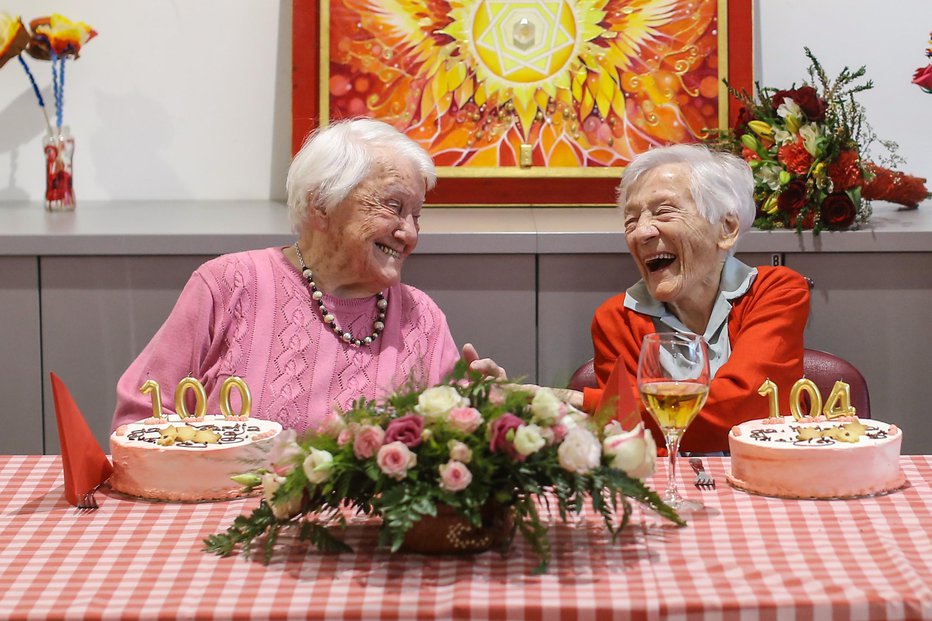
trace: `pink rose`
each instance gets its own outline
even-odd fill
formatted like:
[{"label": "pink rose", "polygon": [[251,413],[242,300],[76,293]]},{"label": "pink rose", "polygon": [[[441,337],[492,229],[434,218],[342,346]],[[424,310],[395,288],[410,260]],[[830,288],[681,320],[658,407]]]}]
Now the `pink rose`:
[{"label": "pink rose", "polygon": [[[492,452],[504,452],[513,457],[519,457],[513,443],[514,433],[516,429],[525,423],[513,413],[507,412],[491,424],[490,429],[490,438],[489,447]],[[507,437],[511,432],[511,438]]]},{"label": "pink rose", "polygon": [[452,460],[439,467],[440,477],[440,487],[448,491],[457,492],[466,488],[472,482],[472,475],[469,469],[462,463],[458,461]]},{"label": "pink rose", "polygon": [[345,446],[353,441],[353,432],[348,428],[344,428],[339,434],[337,438],[337,442],[340,447]]},{"label": "pink rose", "polygon": [[337,438],[342,431],[346,428],[346,423],[342,415],[337,412],[332,412],[325,417],[318,430],[318,433],[333,438]]},{"label": "pink rose", "polygon": [[386,444],[397,441],[403,443],[406,447],[413,448],[421,444],[424,427],[424,417],[416,415],[407,415],[397,418],[390,422],[385,431],[384,442]]},{"label": "pink rose", "polygon": [[409,469],[413,468],[416,464],[416,456],[405,444],[400,441],[394,441],[384,445],[378,450],[377,459],[377,464],[382,472],[387,476],[397,480],[401,480],[405,478]]},{"label": "pink rose", "polygon": [[654,473],[657,450],[651,432],[644,427],[643,423],[639,423],[632,431],[623,431],[606,437],[603,441],[603,453],[611,459],[610,463],[611,467],[622,470],[631,477],[643,480]]},{"label": "pink rose", "polygon": [[355,456],[360,459],[368,459],[372,457],[383,443],[385,433],[380,427],[372,425],[364,425],[357,433],[354,439],[353,447]]},{"label": "pink rose", "polygon": [[448,444],[450,459],[452,460],[468,463],[472,460],[472,451],[465,443],[455,440],[450,440]]},{"label": "pink rose", "polygon": [[477,429],[483,420],[481,414],[477,409],[470,407],[458,407],[449,411],[447,415],[447,421],[452,428],[463,433],[471,433]]}]

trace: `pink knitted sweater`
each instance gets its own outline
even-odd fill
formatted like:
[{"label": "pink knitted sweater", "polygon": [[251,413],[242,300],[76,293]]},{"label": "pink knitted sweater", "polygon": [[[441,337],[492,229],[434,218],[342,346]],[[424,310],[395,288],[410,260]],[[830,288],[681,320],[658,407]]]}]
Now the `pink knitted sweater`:
[{"label": "pink knitted sweater", "polygon": [[[459,355],[443,313],[425,293],[406,285],[396,285],[384,292],[388,301],[384,331],[372,345],[357,347],[344,344],[323,322],[302,276],[284,256],[280,247],[221,256],[202,265],[193,273],[167,320],[119,380],[113,428],[151,415],[151,396],[138,390],[148,378],[161,385],[163,412],[175,412],[174,391],[178,382],[190,374],[206,387],[208,413],[219,413],[219,391],[224,380],[233,374],[242,377],[251,391],[253,417],[273,420],[300,433],[317,426],[334,407],[347,408],[357,397],[380,398],[410,379],[425,387],[438,382],[451,371]],[[377,311],[374,298],[342,299],[324,294],[324,305],[335,315],[337,324],[355,335],[370,335]],[[239,411],[239,392],[233,389],[230,395],[234,413]],[[188,410],[193,410],[193,394],[188,390]]]}]

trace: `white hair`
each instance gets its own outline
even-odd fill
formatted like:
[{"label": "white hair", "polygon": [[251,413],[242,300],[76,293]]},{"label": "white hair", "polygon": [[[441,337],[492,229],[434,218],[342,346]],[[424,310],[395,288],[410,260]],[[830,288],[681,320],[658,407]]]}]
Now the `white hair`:
[{"label": "white hair", "polygon": [[350,194],[373,170],[379,163],[397,158],[406,158],[421,173],[427,191],[436,184],[436,170],[430,155],[413,140],[386,123],[368,118],[356,118],[332,123],[309,134],[290,166],[286,181],[287,202],[293,230],[297,232],[303,227],[310,206],[328,213],[346,199]]},{"label": "white hair", "polygon": [[700,214],[713,224],[732,214],[737,219],[739,237],[752,226],[756,213],[756,207],[753,194],[754,184],[752,171],[743,159],[729,153],[713,151],[701,144],[679,144],[653,149],[639,155],[625,168],[617,192],[617,206],[624,208],[630,190],[642,175],[660,166],[671,164],[686,164],[689,168],[691,194]]}]

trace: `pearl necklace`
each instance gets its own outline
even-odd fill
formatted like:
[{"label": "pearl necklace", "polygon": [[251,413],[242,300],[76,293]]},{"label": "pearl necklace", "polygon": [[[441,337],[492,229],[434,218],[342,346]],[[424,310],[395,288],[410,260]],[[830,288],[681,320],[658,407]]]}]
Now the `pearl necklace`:
[{"label": "pearl necklace", "polygon": [[376,340],[384,329],[384,322],[388,303],[381,291],[376,293],[376,304],[378,311],[377,317],[373,324],[373,330],[372,334],[362,339],[355,338],[350,332],[342,330],[338,325],[333,314],[326,309],[322,300],[323,293],[317,289],[312,272],[306,265],[297,242],[295,242],[294,246],[303,276],[306,280],[311,291],[311,296],[317,305],[325,324],[329,326],[337,336],[347,343],[356,346],[367,345]]}]

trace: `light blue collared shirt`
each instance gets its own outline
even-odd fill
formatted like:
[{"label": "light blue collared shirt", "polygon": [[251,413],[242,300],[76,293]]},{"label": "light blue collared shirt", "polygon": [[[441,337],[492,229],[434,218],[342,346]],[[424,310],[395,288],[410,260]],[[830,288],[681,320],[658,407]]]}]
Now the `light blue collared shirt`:
[{"label": "light blue collared shirt", "polygon": [[[731,355],[731,349],[728,329],[728,320],[733,301],[748,292],[757,274],[757,268],[750,267],[730,255],[724,265],[720,282],[719,293],[714,303],[713,309],[703,337],[708,347],[710,372],[712,378]],[[638,313],[652,317],[655,331],[664,332],[693,333],[678,318],[668,311],[665,304],[652,298],[644,281],[641,280],[626,291],[624,306]]]}]

